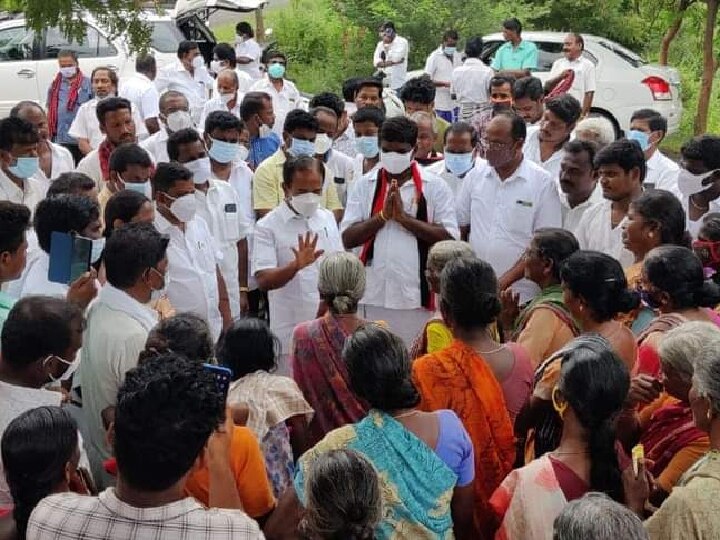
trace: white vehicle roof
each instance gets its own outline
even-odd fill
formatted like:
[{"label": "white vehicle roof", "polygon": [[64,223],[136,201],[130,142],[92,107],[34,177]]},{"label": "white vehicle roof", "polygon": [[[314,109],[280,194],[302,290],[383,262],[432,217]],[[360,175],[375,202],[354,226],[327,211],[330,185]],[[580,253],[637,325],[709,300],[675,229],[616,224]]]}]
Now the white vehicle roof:
[{"label": "white vehicle roof", "polygon": [[267,4],[268,0],[178,0],[175,6],[175,11],[178,17],[189,13],[206,9],[217,9],[229,11],[246,12],[252,11],[260,8]]}]

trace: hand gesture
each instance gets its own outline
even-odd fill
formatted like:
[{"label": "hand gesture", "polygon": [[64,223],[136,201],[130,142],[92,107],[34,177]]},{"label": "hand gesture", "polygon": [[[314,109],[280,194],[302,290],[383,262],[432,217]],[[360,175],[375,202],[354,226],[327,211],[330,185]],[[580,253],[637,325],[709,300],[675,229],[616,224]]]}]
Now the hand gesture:
[{"label": "hand gesture", "polygon": [[382,211],[383,216],[386,221],[392,220],[394,211],[395,203],[395,198],[400,196],[397,187],[397,183],[394,179],[390,185],[384,203]]},{"label": "hand gesture", "polygon": [[646,464],[646,460],[643,460],[638,463],[638,473],[636,477],[632,464],[622,472],[622,478],[627,506],[636,513],[641,514],[650,495],[650,486],[654,484],[653,476],[647,471]]},{"label": "hand gesture", "polygon": [[499,318],[501,324],[503,328],[511,328],[513,325],[520,312],[519,301],[519,294],[513,292],[512,289],[508,288],[500,292],[501,311]]},{"label": "hand gesture", "polygon": [[295,256],[295,261],[298,271],[314,263],[319,257],[323,255],[324,250],[316,250],[318,235],[306,232],[304,239],[302,235],[298,235],[298,245],[297,249],[291,248]]},{"label": "hand gesture", "polygon": [[631,379],[630,389],[624,405],[629,408],[633,408],[640,403],[646,404],[651,402],[658,398],[663,388],[661,383],[657,379],[646,374],[640,374]]},{"label": "hand gesture", "polygon": [[393,199],[392,219],[396,221],[401,224],[407,217],[399,190],[398,191],[396,187],[395,195]]},{"label": "hand gesture", "polygon": [[97,294],[97,290],[95,286],[95,281],[97,277],[97,273],[93,268],[90,271],[85,273],[69,285],[68,291],[66,295],[67,300],[77,304],[84,309],[94,299]]}]

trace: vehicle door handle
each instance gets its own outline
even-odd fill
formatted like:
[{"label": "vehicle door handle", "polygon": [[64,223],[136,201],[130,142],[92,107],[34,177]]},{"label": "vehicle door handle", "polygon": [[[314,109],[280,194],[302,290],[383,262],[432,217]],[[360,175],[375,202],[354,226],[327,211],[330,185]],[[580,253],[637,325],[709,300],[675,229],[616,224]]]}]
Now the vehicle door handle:
[{"label": "vehicle door handle", "polygon": [[28,78],[26,79],[32,78],[35,76],[35,72],[31,69],[23,69],[19,71],[18,70],[17,75],[22,78]]}]

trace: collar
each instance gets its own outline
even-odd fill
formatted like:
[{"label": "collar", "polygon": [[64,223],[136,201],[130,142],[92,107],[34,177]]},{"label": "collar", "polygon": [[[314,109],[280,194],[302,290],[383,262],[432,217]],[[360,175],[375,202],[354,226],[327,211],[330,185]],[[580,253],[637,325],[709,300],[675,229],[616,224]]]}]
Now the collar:
[{"label": "collar", "polygon": [[114,488],[109,488],[99,494],[99,502],[112,514],[120,517],[132,522],[138,522],[140,521],[157,523],[177,519],[184,515],[201,508],[200,504],[195,499],[188,497],[163,506],[144,508],[140,508],[134,507],[120,500],[117,496]]},{"label": "collar", "polygon": [[592,206],[605,200],[602,194],[602,189],[598,180],[596,187],[587,199],[579,204],[572,208],[570,207],[567,195],[559,189],[561,203],[563,207],[570,210],[588,208],[586,207]]},{"label": "collar", "polygon": [[478,58],[474,58],[470,57],[472,58],[466,58],[465,62],[464,60],[464,65],[484,65],[484,63]]},{"label": "collar", "polygon": [[661,153],[659,149],[656,149],[652,156],[646,161],[647,168],[652,169],[660,168],[665,156]]},{"label": "collar", "polygon": [[160,233],[165,233],[170,234],[175,231],[182,233],[182,230],[178,227],[169,222],[156,208],[155,212],[155,226]]},{"label": "collar", "polygon": [[134,76],[139,79],[143,81],[143,82],[147,82],[151,83],[154,81],[152,81],[145,75],[139,72],[135,72]]},{"label": "collar", "polygon": [[504,180],[500,179],[499,175],[495,169],[488,162],[485,174],[486,178],[490,178],[502,183],[518,180],[525,180],[529,178],[528,170],[529,166],[529,160],[523,156],[523,158],[516,170],[508,177]]},{"label": "collar", "polygon": [[30,183],[27,181],[23,181],[23,189],[19,188],[9,177],[5,172],[5,171],[0,168],[0,190],[6,193],[8,197],[15,195],[15,196],[20,195],[21,196],[25,194],[30,191]]},{"label": "collar", "polygon": [[98,301],[103,303],[112,309],[122,312],[135,320],[148,332],[158,323],[158,317],[156,312],[147,306],[142,304],[125,292],[110,285],[110,283],[105,283],[101,289],[98,296]]},{"label": "collar", "polygon": [[192,77],[193,76],[185,67],[179,59],[176,63],[175,67],[175,71],[180,72],[185,72]]},{"label": "collar", "polygon": [[291,209],[286,200],[283,200],[280,206],[277,208],[283,223],[287,223],[292,220],[302,220],[309,221],[309,220],[297,214]]}]

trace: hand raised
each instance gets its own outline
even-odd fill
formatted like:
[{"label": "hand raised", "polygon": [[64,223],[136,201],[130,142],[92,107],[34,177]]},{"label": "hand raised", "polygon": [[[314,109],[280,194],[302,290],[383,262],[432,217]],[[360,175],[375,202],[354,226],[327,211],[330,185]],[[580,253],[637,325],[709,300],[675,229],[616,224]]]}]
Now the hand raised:
[{"label": "hand raised", "polygon": [[298,271],[314,263],[325,251],[316,249],[318,239],[318,235],[307,232],[304,237],[302,235],[298,235],[298,245],[297,249],[291,248],[295,256],[295,261]]}]

